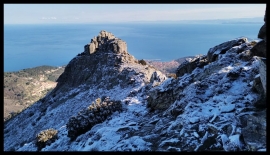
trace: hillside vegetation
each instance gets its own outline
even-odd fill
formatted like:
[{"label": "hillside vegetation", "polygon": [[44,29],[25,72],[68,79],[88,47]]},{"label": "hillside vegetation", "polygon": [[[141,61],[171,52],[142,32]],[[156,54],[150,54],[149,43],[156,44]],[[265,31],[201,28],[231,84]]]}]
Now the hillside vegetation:
[{"label": "hillside vegetation", "polygon": [[43,97],[51,90],[56,86],[56,81],[59,76],[63,73],[64,67],[41,66],[33,68],[25,69],[15,72],[4,72],[4,121],[8,120],[13,116],[20,112],[24,109],[28,107]]}]

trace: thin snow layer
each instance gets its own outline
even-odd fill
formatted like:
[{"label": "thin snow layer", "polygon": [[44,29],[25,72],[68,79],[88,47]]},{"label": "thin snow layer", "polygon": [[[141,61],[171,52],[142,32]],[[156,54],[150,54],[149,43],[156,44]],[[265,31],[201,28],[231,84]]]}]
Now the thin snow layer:
[{"label": "thin snow layer", "polygon": [[102,123],[95,126],[93,128],[83,135],[79,136],[75,142],[71,144],[71,146],[67,151],[143,151],[150,150],[151,143],[144,141],[141,136],[131,135],[131,132],[138,131],[139,129],[138,123],[141,118],[142,117],[147,114],[146,106],[141,103],[142,98],[138,99],[136,95],[136,97],[130,98],[125,99],[126,104],[123,112],[120,113],[116,112],[112,115],[111,119],[107,120]]},{"label": "thin snow layer", "polygon": [[[253,107],[252,103],[257,100],[258,95],[251,91],[251,87],[247,81],[254,79],[249,79],[246,74],[251,74],[252,70],[256,69],[258,67],[256,57],[253,61],[249,66],[244,66],[247,64],[235,58],[222,65],[219,61],[214,62],[210,65],[224,66],[217,71],[200,81],[195,81],[186,87],[183,91],[179,100],[175,101],[171,107],[175,108],[187,101],[187,105],[185,106],[184,113],[179,115],[175,121],[179,120],[178,122],[184,126],[181,130],[181,136],[188,137],[191,139],[191,137],[198,138],[198,134],[192,129],[195,123],[200,124],[200,127],[205,126],[199,130],[206,130],[206,127],[214,130],[219,133],[225,132],[224,127],[228,125],[232,127],[232,131],[228,134],[230,140],[232,144],[226,148],[226,146],[223,146],[225,151],[240,150],[244,147],[239,143],[239,136],[241,128],[241,124],[237,117],[244,114],[240,111],[246,107]],[[237,79],[233,79],[227,74],[234,71],[241,75]],[[179,86],[180,86],[187,81],[182,81],[188,78],[183,78],[179,82]],[[211,87],[204,87],[204,90],[200,89],[199,85],[206,85]],[[201,143],[199,140],[196,146],[202,144],[205,138],[200,137],[202,138]],[[195,75],[198,70],[194,71],[195,72],[185,76],[190,76]],[[222,55],[225,59],[226,54]],[[231,147],[235,146],[236,148]]]},{"label": "thin snow layer", "polygon": [[[136,87],[127,87],[123,90],[120,86],[116,86],[110,90],[103,90],[93,87],[89,89],[84,91],[79,87],[61,95],[64,95],[58,100],[65,100],[62,104],[58,105],[50,105],[41,112],[40,111],[40,107],[42,107],[42,103],[39,102],[23,112],[25,114],[14,118],[16,123],[11,124],[7,124],[5,128],[9,128],[8,132],[4,136],[9,138],[4,138],[4,148],[9,150],[11,148],[7,147],[19,138],[21,140],[20,149],[24,151],[29,150],[36,150],[36,148],[30,148],[31,146],[36,147],[31,143],[27,145],[27,142],[35,140],[35,136],[41,131],[51,128],[57,129],[59,133],[58,132],[59,139],[51,145],[51,147],[44,148],[44,150],[59,150],[57,149],[63,150],[66,148],[55,148],[55,143],[59,142],[62,146],[63,144],[61,139],[63,138],[63,142],[68,140],[66,131],[63,131],[67,122],[72,115],[77,115],[79,111],[86,108],[96,99],[103,96],[109,96],[113,100],[121,100],[125,99],[130,92],[138,89],[144,85]],[[130,105],[132,113],[137,111],[132,105],[137,106],[135,105],[141,102],[135,99],[131,99]],[[26,113],[34,112],[33,116],[29,117],[24,117],[28,114]],[[70,98],[70,95],[75,93],[80,92],[75,96]],[[124,115],[122,116],[131,117],[134,115]],[[117,115],[117,119],[121,121],[125,119],[119,119]],[[25,137],[24,133],[30,134]],[[139,111],[143,111],[140,108]],[[15,134],[17,136],[11,136]],[[33,137],[30,140],[29,137]]]},{"label": "thin snow layer", "polygon": [[[141,91],[146,87],[143,82],[136,86],[123,88],[119,85],[110,90],[98,89],[98,87],[92,87],[86,90],[82,86],[59,95],[63,103],[59,105],[51,105],[45,110],[39,110],[43,103],[38,103],[31,108],[24,111],[25,114],[34,111],[33,116],[22,119],[20,116],[14,118],[19,125],[9,124],[5,127],[12,131],[10,131],[4,134],[4,150],[10,150],[9,145],[20,138],[21,144],[13,149],[17,151],[36,151],[37,149],[34,143],[34,138],[27,137],[35,137],[38,131],[44,130],[50,128],[54,128],[58,130],[58,139],[51,144],[43,148],[41,151],[198,151],[204,146],[208,138],[214,136],[214,132],[218,134],[217,140],[212,147],[221,148],[226,151],[239,150],[243,150],[243,144],[240,139],[241,128],[241,124],[238,119],[239,115],[249,114],[249,112],[242,112],[243,108],[252,107],[252,103],[257,100],[258,95],[252,92],[250,83],[254,78],[258,69],[258,62],[255,56],[250,63],[243,62],[236,57],[233,53],[226,53],[219,57],[219,61],[215,61],[201,69],[197,68],[190,74],[186,74],[177,79],[168,78],[158,87],[161,91],[171,87],[179,87],[184,88],[179,99],[174,102],[166,111],[159,111],[151,112],[146,108],[145,91]],[[94,126],[88,131],[72,141],[67,136],[66,124],[69,118],[90,105],[92,101],[101,96],[110,96],[111,100],[122,100],[123,112],[115,112],[107,119],[103,122]],[[175,118],[169,115],[167,111],[172,109],[183,108],[180,104],[186,104],[182,113]],[[199,74],[210,74],[199,80],[191,80]],[[232,72],[240,73],[237,78],[232,78],[228,75]],[[177,85],[170,86],[172,80],[178,80]],[[216,69],[216,71],[205,73],[207,69]],[[223,127],[230,127],[231,131],[225,131]],[[257,151],[265,151],[267,148],[261,148]],[[211,68],[215,66],[221,66],[216,68]],[[136,93],[130,96],[131,92]],[[72,94],[77,94],[71,98]],[[17,130],[12,130],[12,128],[17,128]],[[24,136],[25,132],[29,135]],[[12,138],[11,134],[16,135]]]},{"label": "thin snow layer", "polygon": [[[138,122],[147,112],[145,105],[141,102],[142,98],[138,98],[136,96],[131,98],[127,97],[125,100],[124,111],[120,113],[116,112],[108,119],[102,123],[96,125],[90,130],[84,134],[78,136],[76,140],[71,142],[67,136],[67,131],[65,126],[58,125],[58,138],[55,142],[50,145],[45,147],[40,151],[143,151],[150,150],[151,143],[144,141],[141,137],[134,135],[129,135],[131,131],[135,131],[139,130]],[[18,151],[36,151],[36,146],[31,142],[23,145]],[[118,100],[122,96],[128,95],[123,93],[127,91],[116,92],[116,89],[111,92],[106,92],[111,94],[112,96],[115,92],[118,96]],[[116,88],[120,91],[122,89]],[[50,124],[52,126],[56,124]]]},{"label": "thin snow layer", "polygon": [[[40,131],[52,128],[56,129],[58,132],[58,139],[49,145],[48,145],[40,151],[87,151],[91,150],[108,151],[117,150],[119,151],[128,150],[132,151],[149,150],[150,143],[145,141],[137,136],[125,135],[126,130],[138,130],[138,125],[135,123],[144,116],[147,112],[145,104],[145,95],[141,93],[137,96],[134,96],[145,85],[139,74],[139,76],[134,76],[135,84],[124,87],[117,85],[110,90],[102,89],[98,86],[88,87],[90,86],[83,85],[66,92],[62,92],[55,97],[50,99],[51,105],[41,105],[44,103],[38,102],[23,112],[15,118],[14,123],[7,123],[4,144],[5,150],[30,151],[35,151],[38,149],[35,145],[35,137]],[[103,97],[104,96],[108,96],[112,100],[118,100],[122,101],[123,113],[116,112],[105,121],[102,123],[96,125],[89,131],[77,137],[77,140],[71,141],[67,134],[66,124],[71,116],[76,116],[79,111],[88,107],[95,99]],[[13,142],[18,140],[19,138],[21,142],[20,145],[12,146]],[[27,117],[29,113],[33,113],[31,117]],[[129,97],[131,94],[135,97]],[[28,133],[26,137],[24,133]],[[16,129],[15,128],[19,129],[19,133]],[[59,102],[54,102],[56,100]]]}]

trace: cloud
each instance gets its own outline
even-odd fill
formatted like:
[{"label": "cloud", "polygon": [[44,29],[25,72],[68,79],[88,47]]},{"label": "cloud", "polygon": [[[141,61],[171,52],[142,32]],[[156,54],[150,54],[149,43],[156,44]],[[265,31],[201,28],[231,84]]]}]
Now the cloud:
[{"label": "cloud", "polygon": [[56,20],[58,18],[54,17],[43,17],[40,19],[45,20]]},{"label": "cloud", "polygon": [[45,21],[48,22],[65,22],[69,23],[80,22],[115,22],[138,21],[150,21],[169,20],[173,21],[184,20],[197,20],[220,19],[258,17],[264,17],[266,4],[252,4],[248,5],[238,4],[202,4],[190,5],[192,4],[185,5],[181,4],[177,5],[176,4],[172,5],[171,4],[165,5],[123,5],[125,4],[117,5],[92,5],[94,4],[88,5],[46,5],[5,5],[4,14],[4,23],[24,23],[28,22],[32,23]]}]

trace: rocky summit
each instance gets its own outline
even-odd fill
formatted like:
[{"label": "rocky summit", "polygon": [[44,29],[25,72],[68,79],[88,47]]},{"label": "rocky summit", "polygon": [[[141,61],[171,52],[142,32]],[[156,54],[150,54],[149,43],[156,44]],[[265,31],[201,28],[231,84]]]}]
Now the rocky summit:
[{"label": "rocky summit", "polygon": [[138,60],[128,53],[127,43],[116,37],[111,33],[103,30],[84,46],[84,51],[73,58],[66,67],[64,71],[57,80],[57,86],[43,98],[14,117],[4,123],[4,151],[186,151],[190,152],[199,151],[266,151],[266,72],[265,57],[258,55],[253,51],[261,51],[262,46],[258,49],[254,49],[263,40],[249,40],[244,37],[233,39],[210,48],[207,55],[199,55],[185,60],[177,69],[174,77],[168,77],[150,64],[143,60]]}]

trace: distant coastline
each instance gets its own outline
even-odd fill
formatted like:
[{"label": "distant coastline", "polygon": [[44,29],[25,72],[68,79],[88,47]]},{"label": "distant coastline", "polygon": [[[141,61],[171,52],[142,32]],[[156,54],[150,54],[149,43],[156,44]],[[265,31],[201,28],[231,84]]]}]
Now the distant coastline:
[{"label": "distant coastline", "polygon": [[157,23],[116,24],[81,24],[37,25],[11,25],[13,26],[4,25],[4,71],[18,71],[24,69],[45,65],[54,66],[62,66],[68,64],[69,61],[84,50],[84,46],[91,41],[90,39],[97,35],[101,30],[105,30],[114,34],[127,43],[127,51],[137,59],[143,59],[148,60],[157,59],[161,62],[168,62],[182,57],[191,56],[202,54],[206,54],[210,48],[223,42],[242,36],[249,38],[248,40],[252,40],[257,38],[257,34],[262,24],[256,23],[239,23],[244,21],[237,20],[239,21],[230,21],[233,22],[238,22],[238,24],[221,24],[217,22],[215,25],[214,22],[210,23],[205,22],[201,24],[192,23],[188,24],[176,23],[171,23],[165,22],[161,24]]}]

